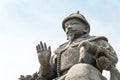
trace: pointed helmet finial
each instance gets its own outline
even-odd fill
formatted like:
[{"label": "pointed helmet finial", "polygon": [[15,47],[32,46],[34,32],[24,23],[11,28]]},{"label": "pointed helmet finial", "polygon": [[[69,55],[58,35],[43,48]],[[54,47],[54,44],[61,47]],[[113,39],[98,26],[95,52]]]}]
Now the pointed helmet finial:
[{"label": "pointed helmet finial", "polygon": [[77,14],[79,14],[79,11],[77,11]]}]

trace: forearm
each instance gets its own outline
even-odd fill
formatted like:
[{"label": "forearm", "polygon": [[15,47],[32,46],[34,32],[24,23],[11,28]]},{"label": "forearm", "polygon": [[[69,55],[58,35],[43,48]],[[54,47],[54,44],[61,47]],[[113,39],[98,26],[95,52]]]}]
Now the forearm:
[{"label": "forearm", "polygon": [[98,47],[97,54],[100,55],[98,54],[103,53],[105,57],[106,57],[113,62],[112,63],[112,64],[116,64],[118,60],[118,58],[114,50],[110,50],[105,47]]},{"label": "forearm", "polygon": [[96,55],[97,58],[101,56],[105,56],[106,57],[110,60],[111,60],[113,64],[116,64],[118,60],[118,58],[115,51],[113,49],[107,42],[99,42],[99,44],[91,43],[90,42],[91,45],[89,49],[89,52],[95,55]]},{"label": "forearm", "polygon": [[112,62],[116,64],[118,60],[117,56],[114,50],[110,50],[111,48],[110,47],[98,46],[97,44],[91,43],[90,42],[90,47],[88,51],[89,52],[93,55],[97,55],[95,54],[99,55],[101,53],[105,54],[103,55],[105,56],[111,60],[114,61]]},{"label": "forearm", "polygon": [[116,53],[111,51],[110,51],[105,48],[104,47],[105,54],[107,57],[108,58],[112,61],[112,63],[116,64],[118,62],[118,58],[117,55],[116,55],[112,53]]},{"label": "forearm", "polygon": [[51,64],[47,64],[49,65],[43,66],[41,64],[40,71],[39,75],[46,79],[49,79],[50,78],[55,74],[54,69]]}]

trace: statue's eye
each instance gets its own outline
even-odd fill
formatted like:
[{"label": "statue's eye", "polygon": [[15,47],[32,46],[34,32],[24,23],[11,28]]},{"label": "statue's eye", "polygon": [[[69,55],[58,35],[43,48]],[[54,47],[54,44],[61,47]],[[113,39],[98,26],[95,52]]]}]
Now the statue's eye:
[{"label": "statue's eye", "polygon": [[68,26],[68,24],[65,24],[65,28],[69,27]]},{"label": "statue's eye", "polygon": [[80,24],[77,22],[72,22],[71,25]]}]

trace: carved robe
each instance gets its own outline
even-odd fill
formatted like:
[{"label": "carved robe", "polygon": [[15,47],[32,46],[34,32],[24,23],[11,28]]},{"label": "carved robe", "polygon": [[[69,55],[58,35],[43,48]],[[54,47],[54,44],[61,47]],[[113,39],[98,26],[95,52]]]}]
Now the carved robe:
[{"label": "carved robe", "polygon": [[[79,45],[82,41],[90,39],[95,38],[95,36],[89,36],[85,37],[79,38],[73,41],[67,48],[67,49],[64,50],[69,43],[70,42],[65,43],[55,50],[55,55],[59,56],[59,54],[61,54],[60,57],[60,64],[56,66],[59,66],[60,69],[59,70],[60,76],[62,76],[66,74],[67,74],[67,73],[72,66],[74,66],[74,65],[79,63],[80,51],[79,53],[80,48],[78,47]],[[108,42],[107,43],[107,39],[104,37],[99,37],[99,38],[94,40],[94,39],[89,42],[91,43],[101,47],[109,53],[111,53],[107,55],[113,55],[111,56],[115,59],[111,60],[111,63],[112,61],[114,66],[117,62],[117,56],[115,52]],[[101,55],[97,55],[97,58],[94,58],[96,57],[90,54],[97,54],[97,51],[96,50],[98,49],[95,47],[92,47],[97,49],[95,49],[90,52],[85,53],[87,54],[84,59],[84,62],[82,63],[88,64],[92,66],[98,70],[98,71],[102,73],[102,70],[104,70],[99,67],[101,66],[98,66],[99,62],[98,64],[96,60],[101,57],[105,56],[106,58],[106,56],[102,54],[103,55],[99,54]],[[63,50],[65,51],[62,51]]]}]

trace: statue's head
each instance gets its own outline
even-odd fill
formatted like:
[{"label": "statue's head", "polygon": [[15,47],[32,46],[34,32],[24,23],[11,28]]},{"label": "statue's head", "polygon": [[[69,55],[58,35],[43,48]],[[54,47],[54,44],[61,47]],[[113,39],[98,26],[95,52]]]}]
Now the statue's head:
[{"label": "statue's head", "polygon": [[90,30],[90,26],[88,22],[83,15],[78,12],[76,13],[74,13],[65,18],[62,23],[63,30],[66,32],[67,36],[68,39],[71,40],[75,38],[81,37],[82,36],[86,34],[89,34]]}]

